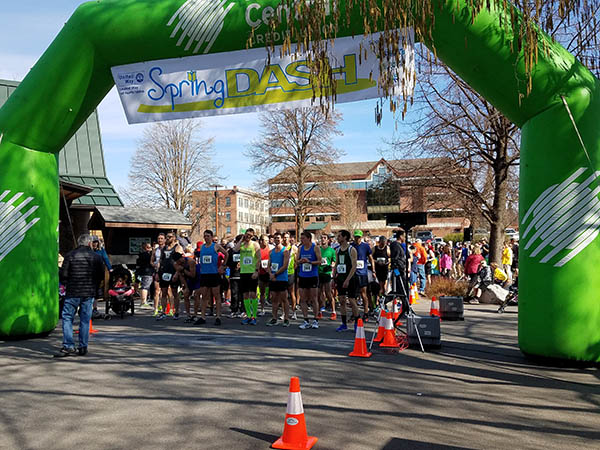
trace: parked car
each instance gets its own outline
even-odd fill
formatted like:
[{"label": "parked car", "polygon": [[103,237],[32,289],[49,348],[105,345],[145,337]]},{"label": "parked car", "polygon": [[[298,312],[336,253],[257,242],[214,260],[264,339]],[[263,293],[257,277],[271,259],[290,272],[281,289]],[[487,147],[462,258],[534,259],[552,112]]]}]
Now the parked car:
[{"label": "parked car", "polygon": [[433,240],[433,241],[435,244],[444,245],[446,244],[443,238],[441,237],[435,237]]},{"label": "parked car", "polygon": [[415,239],[419,239],[424,242],[428,240],[433,240],[434,236],[432,231],[417,231],[415,235]]}]

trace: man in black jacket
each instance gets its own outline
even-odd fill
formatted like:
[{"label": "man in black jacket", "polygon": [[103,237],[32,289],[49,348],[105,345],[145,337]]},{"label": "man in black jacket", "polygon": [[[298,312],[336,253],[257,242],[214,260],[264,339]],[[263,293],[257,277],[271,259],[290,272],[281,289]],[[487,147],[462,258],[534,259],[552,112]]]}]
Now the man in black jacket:
[{"label": "man in black jacket", "polygon": [[[66,293],[62,318],[63,322],[63,345],[56,357],[62,357],[87,354],[87,350],[89,334],[89,327],[94,299],[101,281],[104,277],[104,268],[101,256],[92,250],[92,237],[86,234],[80,236],[78,240],[78,247],[65,257],[60,273],[60,280],[66,284]],[[80,308],[79,347],[76,352],[73,336],[73,320],[78,308]]]}]

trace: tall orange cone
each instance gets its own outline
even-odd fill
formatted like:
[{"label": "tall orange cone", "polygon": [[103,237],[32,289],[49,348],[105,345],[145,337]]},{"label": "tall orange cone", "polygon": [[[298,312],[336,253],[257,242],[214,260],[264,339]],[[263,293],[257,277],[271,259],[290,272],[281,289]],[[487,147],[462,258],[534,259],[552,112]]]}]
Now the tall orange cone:
[{"label": "tall orange cone", "polygon": [[357,326],[356,330],[354,347],[353,351],[348,356],[363,357],[368,358],[373,354],[367,351],[366,339],[364,329],[363,322],[360,317],[357,322]]},{"label": "tall orange cone", "polygon": [[170,314],[171,310],[171,306],[169,301],[167,299],[167,304],[165,314],[168,315]]},{"label": "tall orange cone", "polygon": [[394,321],[399,317],[402,311],[402,309],[401,304],[399,308],[397,300],[398,299],[394,299],[393,302],[393,307],[392,311],[393,313],[393,317]]},{"label": "tall orange cone", "polygon": [[299,381],[299,377],[292,377],[290,383],[288,399],[283,434],[276,442],[272,444],[272,448],[290,450],[300,450],[309,449],[313,447],[319,438],[308,436],[307,433]]},{"label": "tall orange cone", "polygon": [[381,342],[384,336],[385,327],[386,315],[386,311],[382,310],[380,314],[378,325],[378,329],[376,337],[374,338],[374,342]]},{"label": "tall orange cone", "polygon": [[382,343],[380,343],[380,347],[390,347],[395,348],[400,347],[396,339],[395,333],[395,329],[393,323],[393,318],[392,320],[393,314],[390,312],[388,312],[386,318],[385,330],[384,334],[384,338]]},{"label": "tall orange cone", "polygon": [[430,312],[430,316],[438,317],[442,318],[441,317],[439,309],[439,302],[435,296],[433,296],[431,302]]},{"label": "tall orange cone", "polygon": [[90,334],[97,333],[99,330],[94,329],[92,323],[92,319],[90,319],[89,330],[89,332]]}]

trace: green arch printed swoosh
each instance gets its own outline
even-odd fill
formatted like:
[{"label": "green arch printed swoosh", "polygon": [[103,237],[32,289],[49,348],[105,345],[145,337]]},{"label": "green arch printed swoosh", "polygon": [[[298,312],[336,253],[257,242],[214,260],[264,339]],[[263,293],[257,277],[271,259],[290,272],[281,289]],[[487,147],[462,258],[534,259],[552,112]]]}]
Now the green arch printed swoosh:
[{"label": "green arch printed swoosh", "polygon": [[[238,108],[283,103],[301,100],[311,99],[313,95],[312,89],[307,89],[290,92],[284,92],[280,90],[273,89],[262,95],[251,95],[243,97],[226,98],[222,107],[218,108],[214,105],[214,101],[210,100],[177,104],[174,109],[169,105],[151,105],[141,104],[137,111],[141,113],[154,114],[159,113],[161,114],[183,112],[216,110],[221,109]],[[339,95],[357,92],[376,87],[376,81],[367,79],[358,79],[356,84],[348,85],[343,80],[336,80],[337,84],[337,95]],[[318,98],[321,94],[326,95],[330,94],[329,90],[317,90],[316,95]]]}]

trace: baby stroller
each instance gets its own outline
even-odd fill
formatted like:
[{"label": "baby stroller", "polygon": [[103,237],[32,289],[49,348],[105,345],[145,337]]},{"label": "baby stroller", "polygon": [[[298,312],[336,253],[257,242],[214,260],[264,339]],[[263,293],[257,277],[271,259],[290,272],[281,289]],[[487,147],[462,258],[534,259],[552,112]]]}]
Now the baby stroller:
[{"label": "baby stroller", "polygon": [[120,266],[116,266],[111,274],[109,283],[111,287],[108,292],[108,297],[105,306],[105,319],[111,319],[109,312],[111,309],[123,319],[127,311],[130,311],[130,315],[134,315],[134,301],[133,296],[135,291],[132,287],[132,276],[130,271],[125,267],[121,265]]},{"label": "baby stroller", "polygon": [[499,314],[504,313],[506,307],[510,305],[518,306],[518,287],[515,283],[509,287],[509,293],[505,299],[502,303],[497,311]]}]

